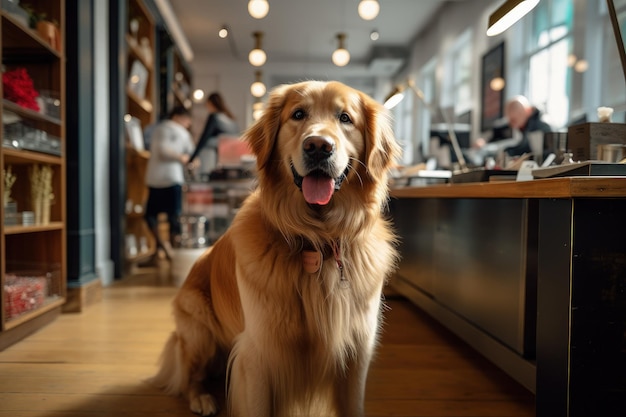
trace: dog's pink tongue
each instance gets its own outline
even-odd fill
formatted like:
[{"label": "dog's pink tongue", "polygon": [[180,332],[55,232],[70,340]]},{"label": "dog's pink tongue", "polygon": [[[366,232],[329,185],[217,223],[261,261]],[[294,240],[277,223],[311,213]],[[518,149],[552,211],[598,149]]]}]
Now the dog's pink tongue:
[{"label": "dog's pink tongue", "polygon": [[309,175],[303,178],[302,191],[305,199],[309,204],[326,205],[330,200],[334,191],[335,180],[329,177]]}]

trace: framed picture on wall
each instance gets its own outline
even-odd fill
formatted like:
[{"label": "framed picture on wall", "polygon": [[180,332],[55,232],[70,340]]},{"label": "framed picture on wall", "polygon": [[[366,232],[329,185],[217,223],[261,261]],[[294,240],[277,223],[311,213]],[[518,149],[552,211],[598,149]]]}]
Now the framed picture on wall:
[{"label": "framed picture on wall", "polygon": [[128,141],[133,148],[140,151],[145,149],[144,145],[144,141],[142,129],[140,120],[135,117],[130,117],[127,119],[125,119],[125,124],[127,136]]},{"label": "framed picture on wall", "polygon": [[503,117],[504,113],[504,97],[505,75],[504,61],[505,53],[505,45],[503,41],[487,52],[482,58],[481,89],[481,131],[485,131],[493,128],[494,122]]}]

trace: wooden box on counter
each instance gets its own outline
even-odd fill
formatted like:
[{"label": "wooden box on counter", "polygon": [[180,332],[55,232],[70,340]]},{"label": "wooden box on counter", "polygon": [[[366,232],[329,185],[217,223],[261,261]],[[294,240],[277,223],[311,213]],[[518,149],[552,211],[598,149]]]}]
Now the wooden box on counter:
[{"label": "wooden box on counter", "polygon": [[622,123],[605,123],[591,122],[571,126],[568,128],[567,147],[573,154],[573,160],[578,161],[594,160],[598,159],[597,150],[598,145],[605,144],[626,144],[626,124]]}]

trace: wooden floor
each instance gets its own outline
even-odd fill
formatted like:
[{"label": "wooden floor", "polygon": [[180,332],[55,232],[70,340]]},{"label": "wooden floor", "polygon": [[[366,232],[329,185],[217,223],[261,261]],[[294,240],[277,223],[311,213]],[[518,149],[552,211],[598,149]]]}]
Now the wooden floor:
[{"label": "wooden floor", "polygon": [[[166,396],[144,381],[155,372],[157,359],[163,344],[173,326],[169,303],[176,289],[168,285],[167,273],[154,269],[142,269],[143,273],[134,275],[105,290],[103,301],[78,314],[64,314],[44,329],[0,353],[0,417],[132,417],[193,416],[182,399]],[[366,408],[369,417],[387,416],[406,417],[429,416],[521,417],[534,416],[534,397],[403,298],[389,296],[381,348],[369,374]]]}]

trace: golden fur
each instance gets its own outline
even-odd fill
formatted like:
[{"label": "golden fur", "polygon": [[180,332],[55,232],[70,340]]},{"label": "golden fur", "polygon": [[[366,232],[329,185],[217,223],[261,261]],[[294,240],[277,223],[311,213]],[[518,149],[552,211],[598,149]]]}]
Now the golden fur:
[{"label": "golden fur", "polygon": [[[197,260],[173,302],[176,327],[164,349],[161,368],[153,381],[172,394],[183,394],[189,400],[192,411],[204,415],[216,413],[216,401],[203,387],[204,380],[226,367],[227,411],[233,417],[283,417],[316,415],[350,417],[363,416],[365,384],[379,329],[382,285],[396,263],[393,232],[382,214],[388,197],[387,173],[399,151],[391,129],[389,115],[381,105],[363,93],[336,82],[311,81],[277,87],[272,92],[263,115],[244,135],[257,158],[258,187],[246,201],[226,233]],[[303,145],[306,137],[325,137],[333,146],[334,152],[326,167],[337,178],[345,170],[348,175],[326,205],[308,204],[294,181],[293,169],[303,176],[307,174]],[[302,251],[305,246],[326,254],[319,273],[308,273],[303,270]],[[343,281],[338,262],[343,265]]]}]

